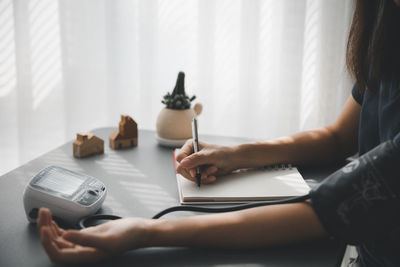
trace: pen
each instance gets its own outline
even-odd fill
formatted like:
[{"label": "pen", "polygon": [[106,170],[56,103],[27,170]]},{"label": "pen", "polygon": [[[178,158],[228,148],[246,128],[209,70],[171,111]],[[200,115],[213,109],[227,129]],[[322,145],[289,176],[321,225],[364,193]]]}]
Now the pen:
[{"label": "pen", "polygon": [[[199,151],[200,150],[199,147],[198,133],[198,129],[197,120],[195,116],[192,121],[192,131],[193,143],[194,151],[195,153]],[[201,181],[201,177],[200,166],[197,166],[196,169],[196,180],[198,187],[200,187]]]}]

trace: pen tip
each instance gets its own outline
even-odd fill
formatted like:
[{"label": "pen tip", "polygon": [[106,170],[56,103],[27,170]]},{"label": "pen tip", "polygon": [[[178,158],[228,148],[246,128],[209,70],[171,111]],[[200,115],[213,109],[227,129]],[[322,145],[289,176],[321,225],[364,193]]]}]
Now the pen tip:
[{"label": "pen tip", "polygon": [[198,187],[200,187],[201,181],[201,176],[198,172],[198,174],[196,174],[196,180]]}]

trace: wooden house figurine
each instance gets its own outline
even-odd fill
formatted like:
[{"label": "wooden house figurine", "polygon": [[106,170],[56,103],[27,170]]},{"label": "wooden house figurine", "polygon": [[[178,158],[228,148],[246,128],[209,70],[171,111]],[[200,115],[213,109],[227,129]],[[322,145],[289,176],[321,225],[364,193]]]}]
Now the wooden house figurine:
[{"label": "wooden house figurine", "polygon": [[78,158],[86,157],[91,155],[100,154],[104,153],[104,141],[100,138],[90,133],[79,133],[77,134],[77,138],[73,143],[73,155]]},{"label": "wooden house figurine", "polygon": [[119,132],[114,131],[110,136],[109,138],[110,146],[112,149],[116,149],[127,148],[137,146],[138,142],[138,132],[137,123],[129,116],[127,116],[121,115],[121,120],[119,124]]}]

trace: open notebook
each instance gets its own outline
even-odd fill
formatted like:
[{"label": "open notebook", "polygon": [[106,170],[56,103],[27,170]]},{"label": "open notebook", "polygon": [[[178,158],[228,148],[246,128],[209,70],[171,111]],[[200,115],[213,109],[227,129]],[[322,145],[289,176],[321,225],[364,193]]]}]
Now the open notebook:
[{"label": "open notebook", "polygon": [[189,181],[180,174],[176,174],[177,182],[181,204],[202,204],[239,203],[257,201],[278,199],[303,195],[308,193],[310,189],[296,168],[292,167],[293,168],[265,169],[247,170],[236,172],[226,176],[218,177],[216,182],[206,185],[202,184],[200,188],[193,182]]}]

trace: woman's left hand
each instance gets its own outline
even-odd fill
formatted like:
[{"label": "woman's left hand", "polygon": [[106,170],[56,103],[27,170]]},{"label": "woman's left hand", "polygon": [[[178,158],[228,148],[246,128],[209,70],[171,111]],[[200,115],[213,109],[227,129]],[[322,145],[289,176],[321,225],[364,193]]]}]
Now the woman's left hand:
[{"label": "woman's left hand", "polygon": [[149,224],[151,220],[136,218],[132,218],[120,219],[96,226],[87,228],[82,230],[65,230],[59,227],[52,219],[50,210],[42,208],[40,210],[37,224],[41,237],[41,242],[49,257],[53,262],[62,263],[95,262],[100,261],[112,255],[122,253],[131,249],[142,247],[145,242],[144,234],[145,226]]}]

